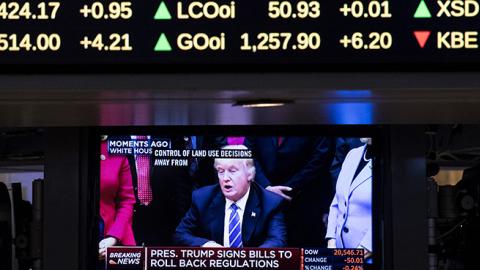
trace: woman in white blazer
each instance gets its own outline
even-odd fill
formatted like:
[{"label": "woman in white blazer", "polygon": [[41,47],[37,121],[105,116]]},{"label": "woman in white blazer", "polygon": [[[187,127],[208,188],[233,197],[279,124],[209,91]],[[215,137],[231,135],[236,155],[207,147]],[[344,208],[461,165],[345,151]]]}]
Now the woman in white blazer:
[{"label": "woman in white blazer", "polygon": [[[336,193],[331,204],[328,219],[327,233],[326,236],[329,248],[362,248],[366,250],[367,258],[373,250],[372,245],[372,211],[371,207],[372,195],[372,163],[368,153],[369,146],[365,145],[351,150],[347,155],[342,165],[336,185]],[[358,169],[359,165],[364,167]],[[362,140],[369,142],[372,140]]]}]

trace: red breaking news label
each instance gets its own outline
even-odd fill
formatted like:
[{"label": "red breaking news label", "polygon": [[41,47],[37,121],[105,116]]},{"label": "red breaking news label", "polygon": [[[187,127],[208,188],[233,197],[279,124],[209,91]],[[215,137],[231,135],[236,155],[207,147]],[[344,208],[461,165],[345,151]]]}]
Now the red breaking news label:
[{"label": "red breaking news label", "polygon": [[106,261],[105,260],[106,269],[118,269],[127,270],[125,269],[134,270],[144,270],[145,252],[145,247],[111,247],[107,248]]}]

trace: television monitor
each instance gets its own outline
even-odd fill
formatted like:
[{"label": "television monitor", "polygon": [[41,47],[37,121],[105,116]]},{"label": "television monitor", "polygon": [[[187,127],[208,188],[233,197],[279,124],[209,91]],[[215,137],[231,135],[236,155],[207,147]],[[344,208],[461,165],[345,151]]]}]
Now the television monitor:
[{"label": "television monitor", "polygon": [[171,132],[157,128],[136,130],[103,129],[98,135],[96,153],[100,154],[97,167],[95,215],[91,251],[96,269],[343,269],[369,269],[377,265],[380,257],[375,222],[373,182],[378,157],[374,137],[369,134],[320,132],[315,129],[305,132],[270,129],[266,132],[250,127],[236,133],[225,131],[205,133],[198,129]]}]

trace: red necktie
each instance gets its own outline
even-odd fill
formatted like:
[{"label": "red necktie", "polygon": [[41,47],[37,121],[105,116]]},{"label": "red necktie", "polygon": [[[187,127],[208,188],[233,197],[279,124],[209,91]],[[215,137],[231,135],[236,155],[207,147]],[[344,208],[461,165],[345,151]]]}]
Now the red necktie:
[{"label": "red necktie", "polygon": [[228,145],[240,145],[244,143],[244,138],[246,137],[239,137],[229,136],[228,138],[227,136],[227,141]]},{"label": "red necktie", "polygon": [[[135,155],[137,174],[138,196],[139,201],[142,205],[146,205],[150,204],[153,198],[151,189],[150,184],[150,155]],[[137,140],[147,140],[147,136],[137,136]]]},{"label": "red necktie", "polygon": [[278,146],[277,144],[278,147],[282,145],[284,138],[285,137],[278,137],[277,140]]}]

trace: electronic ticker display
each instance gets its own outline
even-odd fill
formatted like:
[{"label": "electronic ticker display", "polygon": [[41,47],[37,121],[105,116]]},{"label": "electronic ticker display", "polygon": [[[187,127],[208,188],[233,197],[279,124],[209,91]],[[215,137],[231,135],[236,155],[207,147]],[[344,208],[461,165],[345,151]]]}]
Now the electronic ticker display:
[{"label": "electronic ticker display", "polygon": [[26,0],[0,0],[0,65],[14,64],[77,65],[118,64],[131,65],[158,65],[166,68],[169,64],[184,65],[258,65],[308,65],[313,66],[379,64],[447,64],[471,64],[480,63],[479,37],[480,23],[479,15],[480,5],[478,0],[413,0],[409,1],[375,0],[213,0],[159,0],[143,1],[121,0]]}]

